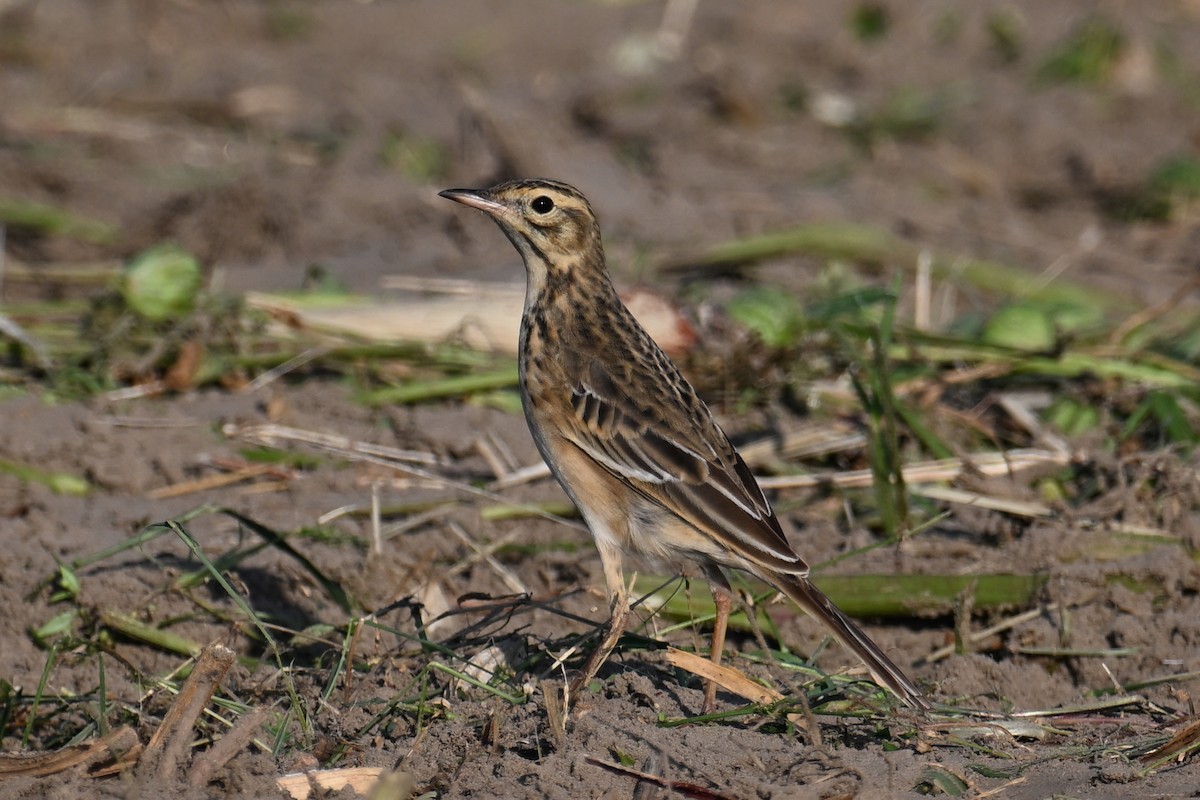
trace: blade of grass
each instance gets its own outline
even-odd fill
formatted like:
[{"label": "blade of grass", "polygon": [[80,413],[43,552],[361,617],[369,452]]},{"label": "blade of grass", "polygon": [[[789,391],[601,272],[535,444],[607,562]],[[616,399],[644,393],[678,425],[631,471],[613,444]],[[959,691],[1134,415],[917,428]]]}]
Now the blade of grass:
[{"label": "blade of grass", "polygon": [[99,612],[99,621],[106,627],[128,638],[143,642],[166,651],[189,657],[196,657],[203,648],[199,643],[174,633],[147,624],[126,613],[108,609]]},{"label": "blade of grass", "polygon": [[1027,606],[1035,600],[1049,578],[1043,575],[988,574],[984,575],[814,575],[813,582],[850,616],[873,618],[925,616],[931,614],[947,614],[953,611],[955,599],[974,583],[974,606],[977,610]]},{"label": "blade of grass", "polygon": [[436,380],[420,382],[414,381],[402,386],[383,388],[362,393],[360,397],[361,401],[370,406],[415,403],[458,397],[474,393],[516,386],[518,382],[517,367],[513,365],[499,370],[451,377]]},{"label": "blade of grass", "polygon": [[908,404],[894,398],[894,410],[906,427],[920,442],[927,452],[936,459],[952,458],[956,454],[925,423],[920,414]]},{"label": "blade of grass", "polygon": [[[893,335],[895,300],[900,287],[898,275],[894,282],[891,302],[883,303],[883,316],[879,325],[870,332],[871,357],[865,366],[865,380],[857,374],[852,375],[853,386],[869,422],[868,453],[878,514],[886,537],[892,540],[903,538],[908,533],[908,508],[899,438],[897,403],[890,379],[889,353]],[[854,348],[843,334],[848,349]]]},{"label": "blade of grass", "polygon": [[269,543],[295,560],[318,582],[329,596],[337,603],[344,613],[353,613],[354,604],[339,584],[329,578],[309,559],[289,544],[281,535],[264,525],[232,509],[216,509],[219,513],[234,519],[262,537]]},{"label": "blade of grass", "polygon": [[22,749],[28,750],[37,718],[37,712],[45,693],[49,677],[58,659],[59,649],[56,641],[49,649],[43,669],[28,712],[28,716],[22,738]]},{"label": "blade of grass", "polygon": [[[229,571],[245,560],[271,546],[270,542],[264,541],[251,546],[225,553],[212,560],[214,567],[219,571]],[[204,581],[209,574],[206,568],[202,567],[191,572],[180,574],[171,584],[172,588],[178,590],[188,589],[198,585]]]},{"label": "blade of grass", "polygon": [[1145,775],[1173,761],[1181,763],[1193,754],[1200,752],[1200,719],[1192,719],[1189,723],[1181,727],[1171,739],[1161,746],[1142,756],[1140,760],[1148,765],[1138,774]]},{"label": "blade of grass", "polygon": [[[269,630],[241,595],[234,590],[222,573],[216,570],[193,537],[175,519],[162,523],[182,541],[199,561],[206,566],[213,578],[237,607],[252,623],[267,644],[272,657],[281,673],[291,704],[287,711],[289,721],[293,714],[299,717],[302,732],[307,736],[309,732],[309,721],[304,713],[300,698],[290,672],[283,664],[281,649]],[[287,725],[283,724],[280,731],[286,731]],[[236,518],[241,516],[225,511]]]},{"label": "blade of grass", "polygon": [[[136,534],[118,543],[88,556],[84,556],[71,561],[70,565],[73,570],[77,571],[105,560],[128,550],[136,548],[170,532],[169,528],[162,526],[152,526],[144,528]],[[204,514],[214,513],[217,509],[213,506],[204,505],[191,510],[176,518],[177,523],[184,524]]]},{"label": "blade of grass", "polygon": [[546,502],[517,505],[506,504],[486,506],[480,509],[480,515],[482,519],[490,521],[499,521],[537,517],[541,517],[545,514],[561,517],[575,517],[578,513],[575,505],[569,501],[546,501]]},{"label": "blade of grass", "polygon": [[101,651],[96,653],[97,659],[97,669],[98,683],[97,694],[98,704],[96,720],[96,726],[100,736],[108,736],[109,730],[107,717],[108,711],[105,664],[104,659],[104,653]]},{"label": "blade of grass", "polygon": [[[1168,683],[1184,683],[1200,679],[1200,671],[1194,671],[1153,677],[1139,681],[1123,684],[1122,690],[1127,693],[1132,693],[1143,689]],[[1115,690],[1109,689],[1106,693],[1111,693]]]},{"label": "blade of grass", "polygon": [[1140,650],[1134,647],[1086,649],[1074,648],[1035,647],[1011,646],[1008,651],[1016,654],[1039,657],[1062,658],[1118,658],[1136,655]]},{"label": "blade of grass", "polygon": [[[1049,578],[1043,575],[991,574],[977,575],[831,575],[813,575],[813,582],[840,608],[850,616],[866,618],[905,618],[952,613],[956,600],[963,591],[974,585],[974,607],[979,610],[1026,606],[1034,601]],[[670,618],[699,622],[715,617],[715,608],[709,598],[685,599],[677,591],[661,605],[661,613]],[[652,592],[670,581],[657,576],[639,575],[634,588]],[[760,581],[747,580],[747,585],[754,594],[768,600],[775,592]],[[765,630],[774,630],[770,621],[764,619],[767,604],[759,602],[756,607]],[[740,630],[750,630],[748,621],[741,611]],[[731,614],[730,626],[737,615]]]},{"label": "blade of grass", "polygon": [[510,694],[463,672],[437,661],[433,661],[428,664],[431,669],[441,672],[487,692],[506,701],[512,705],[517,706],[525,704],[528,698]]},{"label": "blade of grass", "polygon": [[85,496],[92,490],[91,484],[84,478],[62,472],[49,472],[28,465],[5,459],[0,459],[0,473],[7,473],[26,483],[34,483],[44,485],[51,489],[56,495]]},{"label": "blade of grass", "polygon": [[1012,712],[1011,716],[1019,718],[1033,718],[1063,716],[1083,715],[1135,706],[1143,706],[1147,703],[1145,698],[1137,695],[1126,695],[1118,697],[1106,698],[1088,703],[1080,703],[1049,709],[1044,709],[1016,712]]},{"label": "blade of grass", "polygon": [[350,652],[357,632],[362,626],[362,618],[354,618],[347,622],[336,662],[332,666],[329,672],[329,676],[322,691],[321,697],[322,701],[328,701],[335,689],[339,678],[343,675],[343,669],[349,675],[348,671],[353,669],[353,665],[350,661]]},{"label": "blade of grass", "polygon": [[0,679],[0,732],[7,732],[13,716],[13,712],[17,705],[19,693],[11,683],[6,679]]},{"label": "blade of grass", "polygon": [[[851,261],[870,266],[894,265],[906,269],[916,270],[922,248],[874,226],[842,223],[819,223],[800,226],[766,234],[718,243],[698,253],[669,259],[659,266],[664,272],[696,269],[724,269],[794,254],[804,254],[828,260]],[[1037,274],[1027,269],[989,260],[935,255],[931,264],[931,276],[1008,297],[1029,299],[1047,303],[1111,309],[1130,307],[1130,298],[1068,281],[1060,277],[1049,283],[1039,280]]]},{"label": "blade of grass", "polygon": [[906,343],[894,346],[891,356],[903,360],[911,357],[913,345],[920,344],[920,356],[927,361],[958,365],[978,362],[999,364],[1007,367],[1011,375],[1029,375],[1064,378],[1075,378],[1088,375],[1104,378],[1117,378],[1164,388],[1194,388],[1200,381],[1200,370],[1188,364],[1156,354],[1140,362],[1124,352],[1113,352],[1108,348],[1091,351],[1067,351],[1056,357],[1024,353],[997,346],[952,340],[941,337],[939,343],[924,343],[927,337],[911,335]]},{"label": "blade of grass", "polygon": [[[678,623],[656,631],[658,636],[667,636],[679,630],[713,622],[716,618],[716,607],[710,593],[706,591],[691,593],[680,591],[678,579],[671,580],[656,576],[638,574],[634,584],[635,593],[641,596],[640,605],[669,619],[682,620]],[[755,611],[759,628],[778,640],[778,633],[774,622],[766,612],[765,602],[775,594],[775,590],[762,591],[759,584],[760,591],[751,604]],[[728,622],[730,629],[745,632],[753,632],[754,628],[743,605],[739,603],[737,609],[730,614]]]},{"label": "blade of grass", "polygon": [[60,235],[96,244],[109,244],[115,241],[119,231],[118,227],[109,223],[76,215],[55,206],[24,200],[0,198],[0,221],[16,229],[24,229],[45,235]]}]

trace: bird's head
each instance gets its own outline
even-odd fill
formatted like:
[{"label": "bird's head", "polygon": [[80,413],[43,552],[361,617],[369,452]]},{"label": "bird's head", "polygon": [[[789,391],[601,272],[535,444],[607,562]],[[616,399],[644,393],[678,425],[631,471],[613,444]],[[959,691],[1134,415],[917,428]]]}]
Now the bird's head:
[{"label": "bird's head", "polygon": [[504,182],[487,189],[452,189],[439,192],[441,196],[480,210],[492,217],[522,256],[531,279],[539,283],[552,274],[567,270],[593,269],[604,272],[604,259],[599,228],[589,203],[580,192],[570,185],[545,179]]}]

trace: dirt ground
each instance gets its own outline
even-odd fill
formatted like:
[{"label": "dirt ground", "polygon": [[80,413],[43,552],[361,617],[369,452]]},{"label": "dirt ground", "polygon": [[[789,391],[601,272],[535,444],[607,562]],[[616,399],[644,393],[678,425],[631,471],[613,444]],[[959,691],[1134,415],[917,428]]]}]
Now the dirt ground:
[{"label": "dirt ground", "polygon": [[[377,294],[382,276],[400,274],[519,281],[517,257],[492,225],[436,197],[437,189],[538,174],[579,185],[599,212],[616,280],[683,290],[646,270],[654,257],[810,221],[871,222],[920,247],[1020,264],[1126,296],[1131,309],[1162,301],[1196,274],[1200,229],[1194,222],[1116,219],[1110,208],[1167,157],[1200,154],[1200,7],[1195,2],[902,4],[700,2],[676,52],[661,2],[176,2],[0,0],[0,197],[51,203],[119,227],[113,243],[9,232],[4,252],[29,265],[120,259],[167,238],[197,253],[225,289],[300,289],[315,264],[354,290]],[[674,728],[658,720],[698,714],[702,690],[653,649],[628,649],[605,670],[603,690],[584,699],[561,739],[549,729],[541,686],[519,707],[464,687],[435,721],[404,713],[361,734],[419,662],[407,640],[374,630],[358,644],[372,668],[345,684],[315,652],[296,667],[297,690],[313,704],[311,748],[279,760],[250,747],[205,789],[165,776],[0,780],[0,797],[281,797],[274,778],[345,751],[341,764],[401,769],[435,797],[644,797],[669,795],[595,762],[623,764],[734,798],[908,797],[935,766],[966,778],[970,797],[1197,797],[1197,759],[1141,776],[1124,743],[1191,714],[1195,680],[1147,685],[1136,714],[1081,712],[1040,741],[982,737],[970,748],[928,731],[894,750],[892,733],[914,729],[902,710],[890,730],[823,716],[821,742],[756,718]],[[29,634],[60,611],[43,585],[61,563],[92,554],[207,502],[234,509],[280,532],[315,529],[323,516],[348,505],[416,503],[450,496],[446,486],[367,465],[323,459],[267,487],[225,487],[163,500],[150,492],[200,475],[244,449],[222,426],[275,422],[438,455],[437,471],[481,483],[492,477],[476,443],[494,435],[525,465],[538,459],[519,414],[462,403],[369,410],[345,383],[316,376],[242,394],[208,390],[155,399],[54,403],[26,394],[0,403],[0,458],[85,476],[97,491],[75,498],[0,473],[0,677],[29,694],[42,678],[48,655]],[[1093,701],[1092,691],[1200,670],[1200,565],[1200,497],[1194,462],[1169,453],[1140,463],[1094,453],[1097,475],[1124,475],[1099,502],[1026,524],[986,511],[959,512],[908,544],[854,558],[841,572],[1045,574],[1038,615],[978,652],[911,667],[935,699],[993,711],[1044,709]],[[469,497],[454,511],[398,534],[372,555],[369,518],[343,515],[327,525],[347,538],[296,536],[288,541],[370,611],[435,587],[447,597],[512,594],[513,584],[484,562],[444,574],[470,552],[445,526],[453,520],[479,542],[513,536],[500,562],[540,604],[494,622],[478,642],[538,648],[585,629],[605,616],[600,565],[583,532],[552,521],[489,519]],[[82,608],[131,612],[196,641],[247,647],[221,590],[175,591],[171,581],[198,565],[178,539],[165,536],[80,571]],[[296,560],[268,547],[233,571],[238,588],[285,632],[327,623],[339,643],[348,617]],[[1097,9],[1125,33],[1124,54],[1102,86],[1037,81],[1037,64]],[[172,698],[136,676],[166,676],[179,656],[116,637],[105,670],[109,706],[152,727]],[[794,545],[812,563],[870,543],[872,534],[842,518],[836,501],[791,510]],[[951,617],[866,626],[901,664],[911,665],[954,639]],[[61,653],[45,684],[54,696],[96,691],[96,655]],[[187,527],[211,555],[245,543],[249,534],[230,517],[205,513]],[[224,691],[247,702],[277,693],[279,674],[234,667]],[[781,607],[772,610],[785,644],[805,654],[824,636],[816,624]],[[763,265],[764,278],[799,292],[821,265],[797,256]],[[850,136],[837,114],[881,121],[904,101],[926,110],[918,121]],[[59,746],[94,720],[79,707],[30,740],[29,749]],[[1128,548],[1109,535],[1118,526],[1146,526],[1180,541]],[[865,7],[889,10],[886,34],[867,42],[849,21]],[[558,488],[546,480],[504,492],[511,501],[561,501]],[[719,409],[732,434],[765,436],[762,418]],[[1020,48],[1003,52],[988,34],[998,17],[1016,22]],[[1027,651],[1052,647],[1120,652],[1111,658],[1048,658]],[[415,621],[403,607],[384,615],[386,625],[411,635]],[[828,647],[817,662],[830,671],[849,664],[844,650]],[[21,750],[23,726],[2,729],[4,752]],[[196,610],[205,604],[226,609],[227,625]],[[787,686],[777,667],[745,668]],[[752,636],[736,636],[733,649],[756,650]],[[670,640],[689,646],[701,637],[684,630]]]}]

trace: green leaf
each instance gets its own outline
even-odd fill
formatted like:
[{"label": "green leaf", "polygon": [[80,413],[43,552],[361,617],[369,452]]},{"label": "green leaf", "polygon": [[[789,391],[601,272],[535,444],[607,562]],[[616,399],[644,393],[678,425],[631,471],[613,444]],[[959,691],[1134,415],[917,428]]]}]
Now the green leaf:
[{"label": "green leaf", "polygon": [[890,15],[887,8],[881,4],[869,2],[858,5],[852,12],[850,22],[853,32],[860,41],[867,42],[881,39],[887,34],[890,27]]},{"label": "green leaf", "polygon": [[438,140],[399,131],[394,131],[387,134],[382,147],[381,159],[385,165],[396,170],[414,182],[427,183],[437,182],[445,179],[449,172],[451,157],[447,150]]},{"label": "green leaf", "polygon": [[90,492],[91,486],[84,478],[66,473],[49,473],[27,465],[0,459],[0,473],[10,474],[25,482],[43,484],[59,495],[84,496]]},{"label": "green leaf", "polygon": [[1021,770],[1017,769],[1001,769],[981,764],[973,763],[968,765],[971,770],[984,777],[996,779],[1011,780],[1019,776]]},{"label": "green leaf", "polygon": [[1071,398],[1061,397],[1052,402],[1046,411],[1045,416],[1046,421],[1068,436],[1077,436],[1098,427],[1100,420],[1099,411],[1093,406],[1079,402]]},{"label": "green leaf", "polygon": [[1145,398],[1133,412],[1124,427],[1123,436],[1129,437],[1148,420],[1157,423],[1160,435],[1169,442],[1192,444],[1200,442],[1200,431],[1194,426],[1175,395],[1167,391],[1156,390],[1149,392]]},{"label": "green leaf", "polygon": [[247,461],[259,464],[279,464],[302,470],[314,469],[322,465],[323,461],[320,456],[306,453],[293,453],[270,447],[247,447],[239,449],[239,454]]},{"label": "green leaf", "polygon": [[336,630],[335,626],[325,623],[317,623],[307,627],[303,630],[298,632],[291,637],[289,644],[294,647],[303,647],[316,644],[321,644],[324,637],[327,637]]},{"label": "green leaf", "polygon": [[801,311],[794,298],[775,289],[764,287],[757,287],[741,293],[732,300],[728,307],[728,312],[732,318],[753,332],[769,347],[784,348],[795,344],[803,331],[803,319]]},{"label": "green leaf", "polygon": [[1000,61],[1007,64],[1014,63],[1019,59],[1023,49],[1022,35],[1024,27],[1022,18],[1016,11],[1010,8],[1003,8],[990,14],[987,19],[986,26],[990,48]]},{"label": "green leaf", "polygon": [[982,341],[988,344],[1033,352],[1045,352],[1053,349],[1057,339],[1054,323],[1050,315],[1045,309],[1025,304],[1017,304],[1003,307],[993,314],[984,327],[981,337]]},{"label": "green leaf", "polygon": [[1125,46],[1125,36],[1111,23],[1097,16],[1085,21],[1062,42],[1057,49],[1040,67],[1037,77],[1043,82],[1052,83],[1072,82],[1081,83],[1099,83],[1107,79]]},{"label": "green leaf", "polygon": [[29,201],[0,198],[0,222],[18,230],[29,230],[45,235],[58,235],[99,244],[107,244],[115,241],[119,232],[117,227],[102,221],[76,216],[58,207]]},{"label": "green leaf", "polygon": [[861,319],[866,311],[895,301],[895,295],[890,289],[880,286],[872,286],[843,293],[829,299],[810,304],[806,308],[807,317],[827,323],[846,316]]},{"label": "green leaf", "polygon": [[52,600],[54,602],[77,597],[80,591],[81,586],[75,571],[70,567],[64,564],[60,564],[57,584],[61,591],[56,593]]},{"label": "green leaf", "polygon": [[928,767],[922,773],[919,782],[915,785],[913,790],[921,794],[930,795],[943,793],[953,797],[962,796],[969,788],[968,784],[960,777],[941,767]]},{"label": "green leaf", "polygon": [[1160,164],[1151,175],[1148,182],[1151,190],[1165,195],[1190,199],[1200,198],[1200,160],[1185,156],[1181,156],[1168,159]]},{"label": "green leaf", "polygon": [[32,630],[31,634],[40,646],[49,646],[52,640],[60,636],[70,633],[78,613],[76,608],[60,613],[38,627]]},{"label": "green leaf", "polygon": [[149,320],[158,321],[185,314],[194,307],[202,282],[200,265],[191,254],[173,245],[162,245],[147,250],[135,257],[126,270],[122,290],[126,305],[136,313]]},{"label": "green leaf", "polygon": [[55,494],[71,496],[86,496],[92,489],[86,479],[66,473],[54,473],[48,475],[47,485]]}]

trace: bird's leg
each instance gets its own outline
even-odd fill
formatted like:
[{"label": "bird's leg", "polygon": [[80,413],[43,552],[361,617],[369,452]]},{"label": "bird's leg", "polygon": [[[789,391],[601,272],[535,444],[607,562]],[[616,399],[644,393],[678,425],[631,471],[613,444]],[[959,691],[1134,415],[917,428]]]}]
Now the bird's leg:
[{"label": "bird's leg", "polygon": [[596,541],[606,579],[606,588],[610,605],[610,618],[604,638],[590,656],[581,674],[571,683],[568,697],[573,701],[598,673],[612,652],[624,631],[630,612],[627,588],[624,583],[622,572],[622,553],[617,547]]},{"label": "bird's leg", "polygon": [[[727,629],[728,621],[732,606],[732,594],[729,586],[712,583],[712,592],[716,613],[712,635],[710,659],[714,666],[719,666],[722,659]],[[702,715],[712,714],[715,709],[716,693],[719,685],[713,680],[707,680],[705,688],[705,694]]]},{"label": "bird's leg", "polygon": [[572,681],[570,689],[570,697],[574,700],[596,675],[603,666],[612,652],[624,631],[629,614],[628,604],[621,600],[620,602],[614,601],[612,608],[612,615],[607,626],[605,635],[603,639],[590,656],[582,672]]}]

